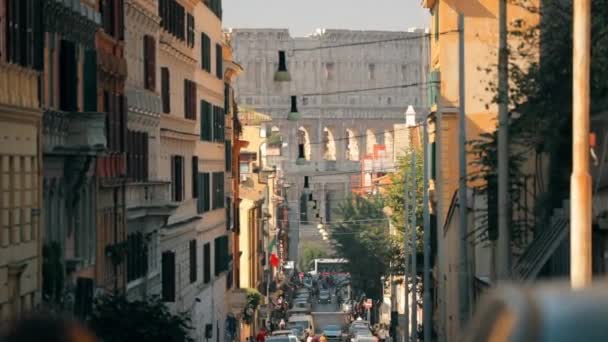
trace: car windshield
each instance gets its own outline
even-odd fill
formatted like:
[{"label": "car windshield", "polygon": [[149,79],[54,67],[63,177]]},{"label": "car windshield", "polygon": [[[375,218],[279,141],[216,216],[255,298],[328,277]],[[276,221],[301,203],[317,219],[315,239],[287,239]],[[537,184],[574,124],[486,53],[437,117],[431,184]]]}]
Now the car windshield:
[{"label": "car windshield", "polygon": [[335,325],[330,325],[326,326],[324,330],[327,331],[341,331],[341,328],[339,326]]}]

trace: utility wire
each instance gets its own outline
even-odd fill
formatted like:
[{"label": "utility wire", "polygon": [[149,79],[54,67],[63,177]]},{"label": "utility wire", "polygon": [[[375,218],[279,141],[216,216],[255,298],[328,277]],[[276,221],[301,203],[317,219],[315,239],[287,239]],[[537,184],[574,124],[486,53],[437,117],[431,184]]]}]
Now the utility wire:
[{"label": "utility wire", "polygon": [[[299,52],[320,50],[344,47],[348,47],[366,45],[386,43],[390,42],[405,41],[425,38],[429,37],[435,34],[429,33],[425,33],[420,35],[395,38],[380,40],[369,41],[348,43],[332,45],[315,47],[309,48],[297,48],[290,51],[295,52]],[[460,30],[456,29],[437,33],[439,35],[443,35],[453,33],[460,32]]]},{"label": "utility wire", "polygon": [[366,88],[356,89],[342,90],[330,92],[308,93],[301,94],[298,96],[320,96],[335,95],[353,93],[372,91],[392,89],[396,89],[416,87],[426,85],[435,84],[439,84],[439,81],[433,81],[431,82],[420,82],[405,84],[386,86],[380,87]]}]

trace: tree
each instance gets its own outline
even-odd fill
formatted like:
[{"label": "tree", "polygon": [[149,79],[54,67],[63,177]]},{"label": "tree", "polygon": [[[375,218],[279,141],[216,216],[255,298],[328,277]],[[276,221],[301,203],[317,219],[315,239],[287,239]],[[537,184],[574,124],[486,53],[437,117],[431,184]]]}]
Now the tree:
[{"label": "tree", "polygon": [[302,255],[300,259],[300,263],[299,267],[301,271],[306,272],[312,270],[314,266],[314,259],[324,258],[328,257],[329,253],[324,249],[318,246],[309,244],[304,246],[302,250]]},{"label": "tree", "polygon": [[93,311],[88,320],[92,330],[104,341],[121,342],[141,341],[154,342],[191,342],[195,341],[188,335],[192,329],[190,317],[187,313],[172,314],[158,296],[153,296],[146,300],[129,301],[124,294],[107,294],[96,299]]},{"label": "tree", "polygon": [[382,298],[383,289],[379,278],[389,273],[390,266],[394,258],[399,255],[399,250],[389,233],[389,222],[383,210],[384,206],[382,198],[378,196],[368,198],[354,197],[343,202],[338,206],[339,215],[345,219],[330,225],[329,230],[336,253],[349,261],[347,266],[354,286],[364,291],[368,297],[378,299]]},{"label": "tree", "polygon": [[[391,216],[390,214],[391,221],[396,231],[397,241],[403,246],[405,226],[405,208],[404,193],[406,188],[411,192],[412,176],[411,164],[414,151],[416,154],[415,172],[416,184],[416,203],[415,207],[416,217],[417,243],[417,250],[422,252],[422,233],[423,211],[422,207],[423,203],[423,155],[418,151],[411,149],[406,150],[404,155],[400,156],[397,161],[396,171],[390,174],[391,182],[384,195],[386,207],[390,208]],[[411,235],[411,217],[410,219],[411,212],[408,212],[407,233],[408,240]],[[403,260],[397,266],[403,273]],[[408,204],[411,211],[411,199],[408,199]],[[399,273],[396,269],[395,272]],[[406,252],[411,253],[411,251]]]}]

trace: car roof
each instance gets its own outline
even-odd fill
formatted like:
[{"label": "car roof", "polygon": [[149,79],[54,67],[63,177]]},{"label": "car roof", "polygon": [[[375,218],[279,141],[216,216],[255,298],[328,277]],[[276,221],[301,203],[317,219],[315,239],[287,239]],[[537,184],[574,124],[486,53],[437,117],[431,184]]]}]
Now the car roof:
[{"label": "car roof", "polygon": [[330,324],[326,326],[325,326],[324,330],[328,328],[336,328],[340,329],[342,328],[338,325],[334,324]]},{"label": "car roof", "polygon": [[289,316],[289,321],[294,321],[309,320],[313,318],[309,315],[294,315],[290,317]]}]

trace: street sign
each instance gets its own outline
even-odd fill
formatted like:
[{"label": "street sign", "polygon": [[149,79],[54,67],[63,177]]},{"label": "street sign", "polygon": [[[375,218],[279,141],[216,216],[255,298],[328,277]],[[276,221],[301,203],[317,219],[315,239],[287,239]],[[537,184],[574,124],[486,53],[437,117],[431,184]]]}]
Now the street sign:
[{"label": "street sign", "polygon": [[371,299],[367,299],[365,303],[364,302],[364,307],[367,309],[371,309],[373,305],[372,302],[372,300]]}]

